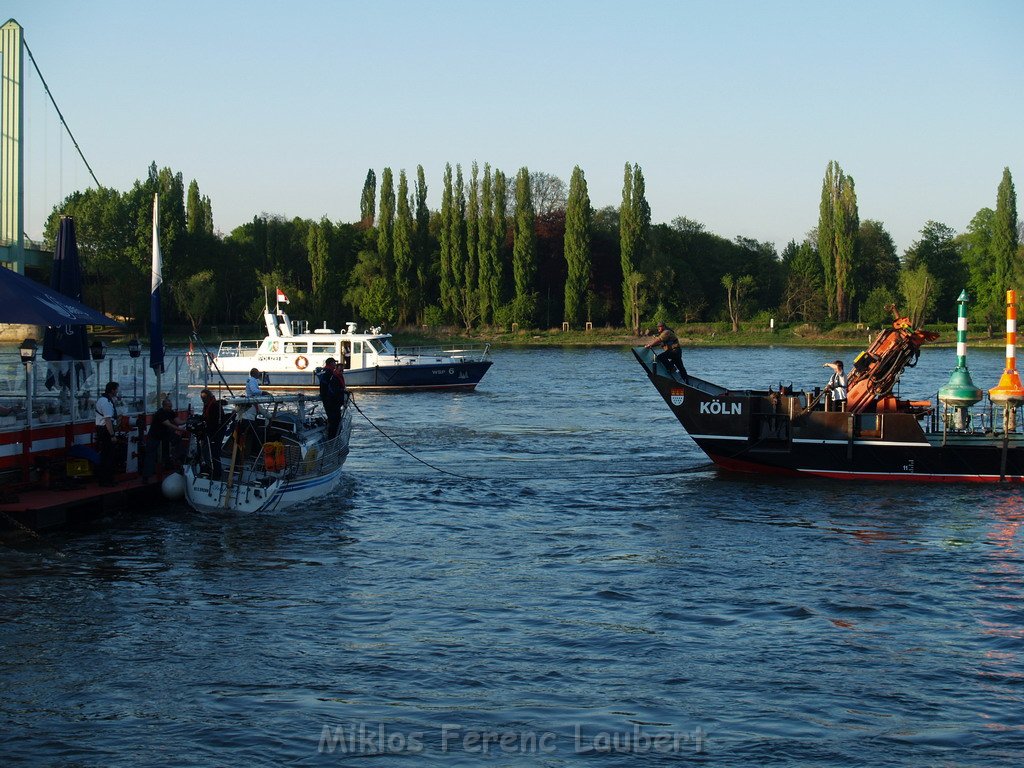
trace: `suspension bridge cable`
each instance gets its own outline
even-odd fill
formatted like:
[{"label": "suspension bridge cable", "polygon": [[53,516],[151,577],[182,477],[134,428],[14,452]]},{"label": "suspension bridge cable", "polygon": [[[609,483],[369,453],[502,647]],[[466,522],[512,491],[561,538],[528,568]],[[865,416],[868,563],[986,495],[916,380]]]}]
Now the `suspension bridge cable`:
[{"label": "suspension bridge cable", "polygon": [[29,57],[46,93],[54,107],[62,124],[66,130],[73,143],[75,148],[89,172],[97,187],[100,188],[101,186],[65,119],[52,94],[27,43],[23,37],[22,44]]}]

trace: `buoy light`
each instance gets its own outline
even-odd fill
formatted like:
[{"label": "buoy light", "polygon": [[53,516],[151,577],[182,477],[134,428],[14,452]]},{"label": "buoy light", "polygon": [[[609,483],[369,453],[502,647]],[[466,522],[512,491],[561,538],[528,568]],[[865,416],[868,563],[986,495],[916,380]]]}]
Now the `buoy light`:
[{"label": "buoy light", "polygon": [[997,403],[1015,404],[1024,400],[1024,388],[1016,368],[1015,352],[1016,338],[1016,290],[1008,290],[1006,296],[1006,360],[1005,369],[996,387],[989,390],[990,400]]}]

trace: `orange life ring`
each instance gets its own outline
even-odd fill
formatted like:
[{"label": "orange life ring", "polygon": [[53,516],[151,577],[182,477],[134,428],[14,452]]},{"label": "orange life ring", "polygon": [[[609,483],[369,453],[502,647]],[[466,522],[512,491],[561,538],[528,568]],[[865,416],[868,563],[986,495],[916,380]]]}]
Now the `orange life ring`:
[{"label": "orange life ring", "polygon": [[308,359],[304,356],[301,355],[296,358],[295,363],[296,368],[300,370],[306,369],[308,365]]}]

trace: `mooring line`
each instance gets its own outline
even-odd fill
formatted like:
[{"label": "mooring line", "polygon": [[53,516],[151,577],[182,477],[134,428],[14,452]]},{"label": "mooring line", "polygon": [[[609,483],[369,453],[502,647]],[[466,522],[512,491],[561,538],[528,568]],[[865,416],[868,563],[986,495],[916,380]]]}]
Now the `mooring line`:
[{"label": "mooring line", "polygon": [[[378,432],[396,447],[416,461],[440,473],[466,480],[483,481],[499,479],[508,480],[538,480],[561,479],[575,479],[579,477],[578,471],[571,474],[559,475],[545,475],[541,477],[534,475],[527,476],[503,475],[499,478],[480,476],[470,476],[444,469],[421,458],[394,439],[368,417],[359,407],[354,397],[350,392],[349,401],[359,414]],[[714,462],[708,462],[704,464],[674,469],[635,473],[602,473],[606,477],[636,478],[640,477],[675,475],[706,471],[715,467]]]},{"label": "mooring line", "polygon": [[43,545],[51,550],[60,558],[66,558],[66,554],[46,540],[41,534],[30,527],[24,524],[6,512],[0,512],[1,516],[16,528],[29,535],[29,537],[35,539]]}]

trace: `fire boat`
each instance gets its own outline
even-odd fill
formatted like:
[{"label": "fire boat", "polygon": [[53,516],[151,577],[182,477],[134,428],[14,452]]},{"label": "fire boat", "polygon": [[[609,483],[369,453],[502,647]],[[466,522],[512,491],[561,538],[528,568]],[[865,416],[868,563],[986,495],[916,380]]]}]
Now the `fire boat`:
[{"label": "fire boat", "polygon": [[917,364],[922,345],[939,338],[937,334],[917,328],[894,312],[895,322],[880,332],[868,349],[856,356],[847,381],[848,398],[844,408],[832,402],[828,394],[781,386],[776,390],[729,389],[692,375],[685,378],[656,361],[653,351],[638,346],[631,351],[687,433],[718,467],[731,471],[805,477],[914,482],[1019,482],[1024,480],[1024,433],[1021,415],[1024,392],[1016,367],[1016,291],[1007,291],[1007,365],[997,386],[985,393],[973,384],[966,362],[966,291],[958,299],[957,365],[948,381],[932,400],[903,400],[892,393],[904,370]]}]

